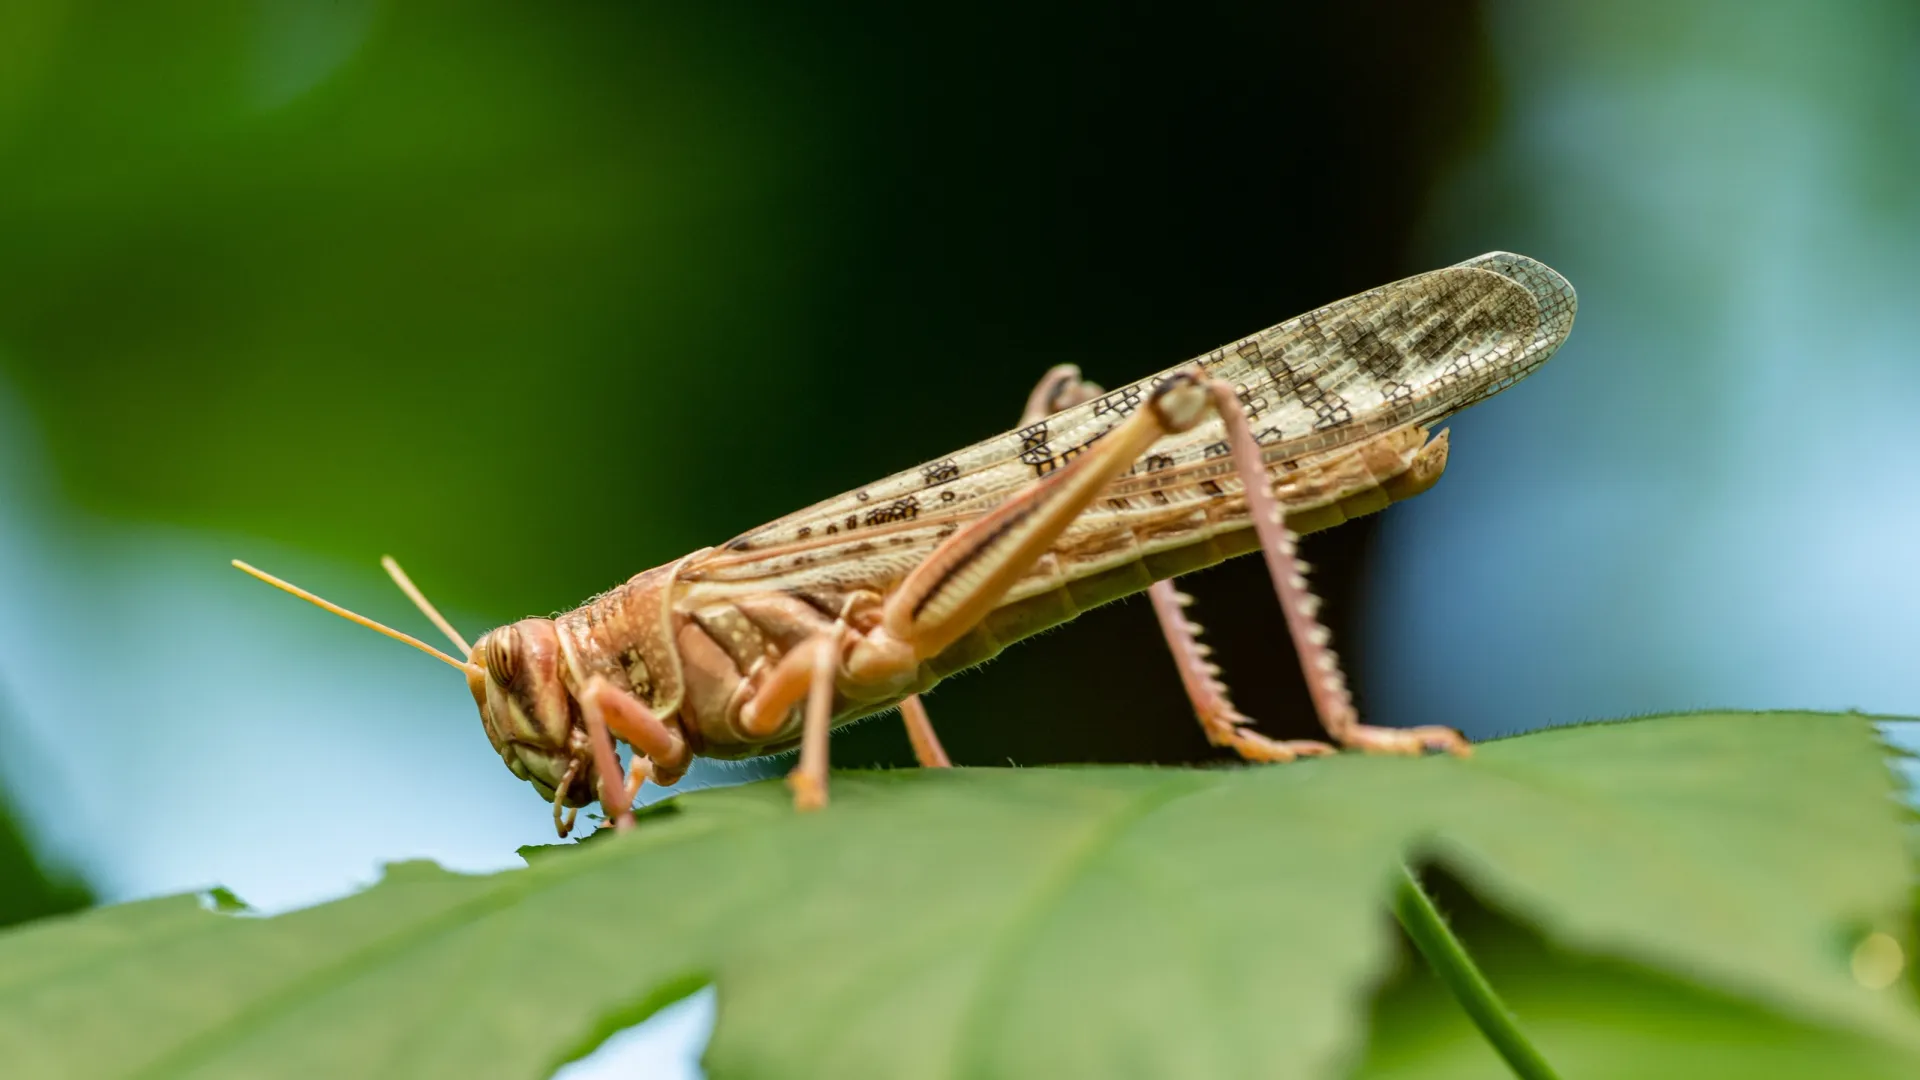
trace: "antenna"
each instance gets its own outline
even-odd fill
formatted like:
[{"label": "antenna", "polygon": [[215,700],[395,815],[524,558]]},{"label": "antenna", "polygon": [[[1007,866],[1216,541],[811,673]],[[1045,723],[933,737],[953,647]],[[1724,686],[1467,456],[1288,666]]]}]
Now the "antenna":
[{"label": "antenna", "polygon": [[459,660],[409,635],[393,629],[325,600],[310,592],[258,569],[236,558],[231,564],[236,568],[262,581],[342,617],[397,640],[413,646],[470,675],[485,675],[485,669],[476,664]]},{"label": "antenna", "polygon": [[461,655],[471,655],[472,649],[452,626],[425,597],[392,556],[382,556],[381,564],[398,586],[426,616],[459,650]]}]

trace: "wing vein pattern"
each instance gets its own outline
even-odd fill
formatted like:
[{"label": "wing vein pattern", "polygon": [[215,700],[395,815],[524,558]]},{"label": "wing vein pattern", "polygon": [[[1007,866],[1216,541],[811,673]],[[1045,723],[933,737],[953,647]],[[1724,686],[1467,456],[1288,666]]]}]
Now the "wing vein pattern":
[{"label": "wing vein pattern", "polygon": [[[1276,493],[1289,512],[1336,500],[1379,481],[1353,451],[1369,442],[1409,461],[1434,424],[1518,381],[1550,357],[1569,333],[1576,309],[1574,289],[1557,272],[1526,256],[1496,252],[1361,293],[1273,326],[1189,361],[1236,386],[1253,422]],[[941,540],[1025,485],[1063,466],[1143,404],[1165,371],[1046,418],[781,518],[694,560],[682,575],[706,596],[775,587],[837,596],[857,587],[883,591],[917,565]],[[1007,599],[1010,603],[1077,577],[1249,525],[1219,420],[1160,442],[1114,483]]]}]

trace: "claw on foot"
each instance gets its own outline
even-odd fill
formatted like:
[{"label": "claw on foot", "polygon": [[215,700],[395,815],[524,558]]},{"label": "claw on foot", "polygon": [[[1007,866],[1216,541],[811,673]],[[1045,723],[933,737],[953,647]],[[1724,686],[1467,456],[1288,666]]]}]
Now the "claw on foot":
[{"label": "claw on foot", "polygon": [[1388,728],[1357,724],[1343,740],[1347,747],[1365,752],[1418,756],[1430,750],[1443,751],[1457,757],[1471,757],[1472,747],[1458,731],[1444,726],[1426,726],[1406,728]]},{"label": "claw on foot", "polygon": [[798,811],[815,811],[823,809],[827,805],[828,799],[826,787],[815,777],[796,770],[787,776],[787,785],[793,793],[794,808]]},{"label": "claw on foot", "polygon": [[1337,749],[1328,743],[1311,740],[1275,740],[1246,728],[1234,727],[1222,735],[1221,741],[1247,761],[1262,763],[1283,763],[1293,761],[1300,757],[1328,756],[1338,753]]}]

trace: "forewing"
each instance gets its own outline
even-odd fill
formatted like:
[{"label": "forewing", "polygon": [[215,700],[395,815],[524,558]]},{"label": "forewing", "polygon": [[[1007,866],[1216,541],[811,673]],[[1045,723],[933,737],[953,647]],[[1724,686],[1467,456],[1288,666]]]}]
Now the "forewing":
[{"label": "forewing", "polygon": [[[1273,473],[1305,468],[1391,430],[1426,427],[1512,384],[1549,358],[1571,329],[1575,308],[1574,290],[1559,274],[1533,259],[1508,253],[1493,253],[1358,294],[1284,322],[1189,361],[1237,387]],[[743,535],[700,560],[697,577],[710,582],[758,580],[802,570],[848,583],[893,581],[960,524],[1065,464],[1140,406],[1169,369],[1088,402],[803,510]],[[1224,475],[1208,461],[1226,455],[1224,427],[1216,418],[1160,443],[1115,485],[1139,487],[1138,476],[1162,472],[1169,481]],[[1099,528],[1099,515],[1127,515],[1138,500],[1116,499],[1090,507],[1087,528]]]}]

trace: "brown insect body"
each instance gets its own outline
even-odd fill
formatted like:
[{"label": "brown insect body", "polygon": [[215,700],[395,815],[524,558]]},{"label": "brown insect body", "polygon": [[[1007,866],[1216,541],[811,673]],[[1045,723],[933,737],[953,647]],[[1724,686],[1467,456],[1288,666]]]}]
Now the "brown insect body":
[{"label": "brown insect body", "polygon": [[[633,579],[557,618],[524,620],[489,632],[471,649],[469,683],[490,738],[512,771],[558,802],[577,807],[597,798],[581,695],[593,684],[608,685],[641,701],[678,742],[671,753],[649,755],[652,779],[673,783],[692,755],[744,758],[789,748],[799,740],[804,709],[789,697],[776,720],[748,715],[802,645],[850,634],[853,644],[835,664],[832,723],[844,723],[881,710],[1084,610],[1260,547],[1217,420],[1175,417],[1142,438],[1129,466],[1032,559],[993,571],[1017,576],[980,617],[944,641],[932,630],[910,657],[899,652],[946,581],[929,565],[954,533],[991,515],[1018,526],[1035,481],[1065,470],[1143,406],[1164,411],[1170,382],[1201,376],[1233,385],[1257,434],[1261,459],[1290,529],[1314,532],[1432,487],[1446,464],[1447,437],[1427,438],[1433,423],[1517,380],[1548,357],[1572,324],[1572,292],[1554,272],[1524,257],[1496,253],[1341,301],[1200,357],[1194,377],[1163,373],[786,518]],[[894,593],[918,570],[916,606],[910,612]],[[974,572],[963,551],[944,574]]]},{"label": "brown insect body", "polygon": [[[468,676],[489,737],[515,775],[528,780],[550,801],[570,766],[589,751],[576,693],[596,674],[635,694],[677,727],[696,755],[734,760],[789,750],[799,741],[799,706],[771,740],[748,735],[738,724],[739,710],[771,663],[800,642],[829,629],[850,600],[883,595],[899,576],[871,578],[839,588],[744,593],[703,588],[699,567],[720,549],[706,549],[674,563],[652,569],[556,618],[530,618],[490,631],[476,643],[471,658],[494,677]],[[1074,577],[1056,567],[1045,587],[1029,588],[995,609],[981,624],[919,667],[912,682],[887,688],[840,687],[834,722],[847,723],[893,706],[908,694],[924,692],[946,677],[989,660],[1007,646],[1066,622],[1090,608],[1145,591],[1153,582],[1204,568],[1256,549],[1259,543],[1245,520],[1244,500],[1233,499],[1213,508],[1222,531],[1176,546],[1157,545],[1131,559]],[[1337,474],[1345,483],[1326,485],[1327,470],[1287,473],[1275,481],[1291,528],[1302,533],[1328,528],[1424,491],[1438,481],[1446,463],[1446,435],[1428,441],[1421,430],[1381,437]],[[589,771],[575,768],[563,805],[583,806],[597,798]],[[1057,567],[1096,562],[1086,546],[1055,555]],[[655,781],[671,784],[678,776],[655,772]]]}]

